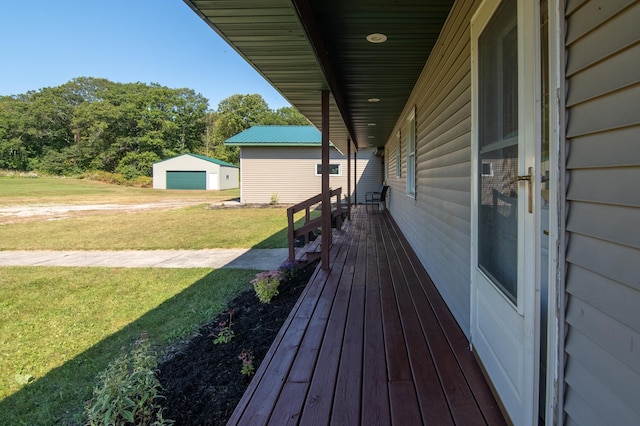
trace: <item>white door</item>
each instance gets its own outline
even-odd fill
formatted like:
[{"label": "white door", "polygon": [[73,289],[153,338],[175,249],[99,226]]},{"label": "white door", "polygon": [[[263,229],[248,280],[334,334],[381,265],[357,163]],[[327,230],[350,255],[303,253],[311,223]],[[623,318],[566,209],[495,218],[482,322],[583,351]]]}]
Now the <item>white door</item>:
[{"label": "white door", "polygon": [[536,247],[539,207],[534,205],[534,194],[538,189],[540,117],[539,92],[540,80],[538,60],[538,9],[536,0],[485,0],[471,21],[473,106],[472,111],[472,263],[471,338],[472,344],[512,421],[517,425],[535,424],[538,410],[539,338],[539,319],[537,302],[540,271],[535,268],[539,263]]},{"label": "white door", "polygon": [[210,173],[209,176],[209,190],[220,190],[219,183],[218,173]]}]

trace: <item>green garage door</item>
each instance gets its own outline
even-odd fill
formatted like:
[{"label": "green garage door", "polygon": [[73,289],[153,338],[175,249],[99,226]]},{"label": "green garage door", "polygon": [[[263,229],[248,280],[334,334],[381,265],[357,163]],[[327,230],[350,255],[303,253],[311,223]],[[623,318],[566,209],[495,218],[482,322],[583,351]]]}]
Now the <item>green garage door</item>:
[{"label": "green garage door", "polygon": [[167,171],[166,178],[166,189],[181,189],[206,190],[206,171]]}]

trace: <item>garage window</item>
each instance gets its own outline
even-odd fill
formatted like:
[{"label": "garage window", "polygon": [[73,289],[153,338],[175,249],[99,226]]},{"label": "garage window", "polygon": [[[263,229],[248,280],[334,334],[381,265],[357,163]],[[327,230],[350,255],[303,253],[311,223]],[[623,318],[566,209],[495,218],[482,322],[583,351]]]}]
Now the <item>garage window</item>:
[{"label": "garage window", "polygon": [[[333,164],[329,164],[329,175],[333,175],[340,176],[342,175],[342,171],[341,164],[337,163]],[[321,176],[322,174],[322,164],[317,162],[316,167],[316,173],[315,171],[316,176]]]}]

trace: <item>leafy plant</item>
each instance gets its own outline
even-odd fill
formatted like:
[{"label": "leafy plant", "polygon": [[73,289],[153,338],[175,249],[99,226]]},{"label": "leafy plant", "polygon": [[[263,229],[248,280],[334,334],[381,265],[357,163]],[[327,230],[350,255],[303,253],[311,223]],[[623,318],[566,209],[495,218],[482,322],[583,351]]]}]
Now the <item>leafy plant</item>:
[{"label": "leafy plant", "polygon": [[295,261],[290,261],[288,260],[281,264],[281,265],[278,269],[280,272],[283,280],[290,280],[294,278],[299,268],[299,264]]},{"label": "leafy plant", "polygon": [[160,396],[161,385],[155,374],[157,363],[156,355],[152,350],[148,339],[143,335],[136,343],[132,351],[117,358],[99,376],[99,384],[94,388],[92,400],[88,402],[85,412],[89,425],[123,425],[127,424],[146,425],[171,425],[173,421],[163,418],[162,412],[163,408],[156,402]]},{"label": "leafy plant", "polygon": [[274,205],[279,203],[279,194],[275,193],[274,192],[271,196],[271,199],[270,204]]},{"label": "leafy plant", "polygon": [[241,374],[250,377],[255,373],[255,368],[253,364],[253,359],[254,359],[253,355],[249,350],[243,349],[238,357],[242,362]]},{"label": "leafy plant", "polygon": [[258,298],[263,303],[270,303],[271,299],[278,294],[278,287],[282,277],[281,271],[266,271],[257,274],[251,282]]},{"label": "leafy plant", "polygon": [[232,320],[233,310],[228,308],[227,312],[229,316],[229,321],[222,321],[218,324],[219,330],[217,335],[213,342],[215,344],[228,343],[234,338],[235,334],[231,327],[232,325]]}]

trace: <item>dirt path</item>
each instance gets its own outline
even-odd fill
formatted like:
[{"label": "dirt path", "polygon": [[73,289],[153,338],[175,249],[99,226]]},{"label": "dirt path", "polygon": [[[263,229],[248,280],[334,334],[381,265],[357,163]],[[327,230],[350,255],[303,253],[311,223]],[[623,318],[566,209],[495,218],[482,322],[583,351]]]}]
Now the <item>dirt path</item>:
[{"label": "dirt path", "polygon": [[129,212],[155,210],[169,210],[207,203],[203,200],[164,200],[159,202],[132,204],[42,204],[5,206],[0,208],[0,224],[4,224],[33,221],[50,220],[55,220],[84,215],[93,215],[118,212]]}]

